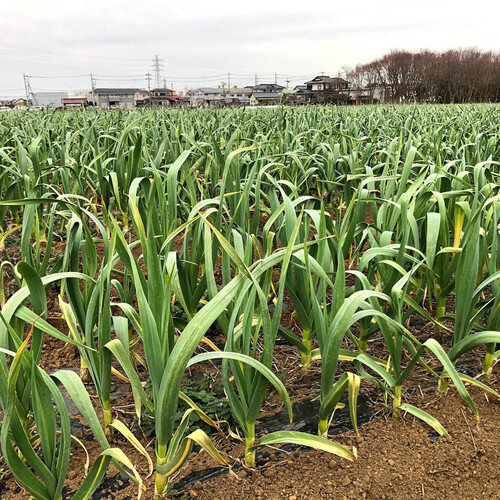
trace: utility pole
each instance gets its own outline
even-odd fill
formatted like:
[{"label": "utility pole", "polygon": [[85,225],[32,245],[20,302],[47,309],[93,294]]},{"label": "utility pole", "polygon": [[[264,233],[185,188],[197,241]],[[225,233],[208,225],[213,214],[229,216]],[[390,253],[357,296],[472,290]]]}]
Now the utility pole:
[{"label": "utility pole", "polygon": [[275,72],[275,84],[277,84],[277,75]]},{"label": "utility pole", "polygon": [[286,82],[286,88],[288,91],[290,81],[287,77]]},{"label": "utility pole", "polygon": [[221,83],[222,87],[222,99],[221,104],[224,106],[226,102],[225,88],[226,82],[222,81]]},{"label": "utility pole", "polygon": [[228,92],[231,87],[230,78],[230,74],[228,71]]},{"label": "utility pole", "polygon": [[95,84],[94,79],[92,73],[90,73],[91,86],[92,98],[93,104],[94,110],[96,106],[95,95]]},{"label": "utility pole", "polygon": [[29,101],[29,94],[27,81],[28,77],[23,73],[23,77],[25,89],[26,99],[26,104],[28,107]]},{"label": "utility pole", "polygon": [[32,104],[38,107],[38,103],[35,95],[31,87],[31,86],[28,74],[25,77],[25,84],[27,89],[26,94],[27,92],[27,107],[29,104],[29,97],[31,94],[32,100]]},{"label": "utility pole", "polygon": [[163,83],[164,88],[167,88],[166,78],[164,76]]},{"label": "utility pole", "polygon": [[150,108],[151,106],[151,75],[148,71],[145,76],[146,76],[148,84],[148,89],[149,103]]},{"label": "utility pole", "polygon": [[156,87],[159,88],[161,85],[161,67],[163,67],[163,64],[160,64],[163,62],[162,58],[161,60],[157,54],[153,60],[153,67]]},{"label": "utility pole", "polygon": [[255,86],[259,85],[258,84],[258,77],[256,73],[255,75]]}]

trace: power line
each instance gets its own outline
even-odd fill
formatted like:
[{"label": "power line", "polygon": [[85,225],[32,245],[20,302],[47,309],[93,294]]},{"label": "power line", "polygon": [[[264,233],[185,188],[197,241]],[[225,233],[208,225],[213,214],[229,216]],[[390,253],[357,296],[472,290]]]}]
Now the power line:
[{"label": "power line", "polygon": [[29,75],[29,78],[42,79],[57,79],[76,78],[87,78],[89,74],[86,74],[82,75],[75,75],[55,76],[52,75],[48,76]]},{"label": "power line", "polygon": [[3,43],[0,53],[6,51],[22,53],[29,53],[38,57],[45,54],[51,57],[59,57],[64,56],[72,58],[95,60],[97,59],[114,61],[118,60],[125,61],[130,61],[145,62],[149,60],[145,58],[132,58],[130,57],[122,58],[114,56],[107,56],[99,55],[72,53],[56,50],[41,50],[38,48],[25,47],[16,45],[11,43]]},{"label": "power line", "polygon": [[[141,73],[142,74],[126,75],[110,75],[98,74],[94,74],[94,77],[100,77],[119,78],[125,78],[142,77],[145,75]],[[84,75],[87,77],[88,77],[88,75]]]}]

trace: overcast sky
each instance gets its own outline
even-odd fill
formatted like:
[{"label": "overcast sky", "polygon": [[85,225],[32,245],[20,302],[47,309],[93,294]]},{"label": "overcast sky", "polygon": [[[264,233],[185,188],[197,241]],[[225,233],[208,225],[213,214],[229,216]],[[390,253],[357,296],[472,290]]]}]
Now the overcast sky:
[{"label": "overcast sky", "polygon": [[187,86],[218,86],[230,76],[231,84],[248,85],[254,82],[256,72],[260,82],[273,81],[275,72],[283,85],[288,76],[291,85],[300,83],[321,72],[336,74],[344,66],[368,62],[395,48],[415,50],[426,48],[437,50],[474,46],[487,50],[500,50],[500,0],[375,0],[340,1],[252,0],[242,2],[211,0],[180,1],[94,0],[0,0],[0,95],[23,95],[23,72],[34,77],[30,79],[33,89],[62,90],[90,88],[90,71],[96,75],[98,86],[147,86],[145,74],[152,71],[152,60],[157,53],[163,62],[162,75],[175,89],[182,90]]}]

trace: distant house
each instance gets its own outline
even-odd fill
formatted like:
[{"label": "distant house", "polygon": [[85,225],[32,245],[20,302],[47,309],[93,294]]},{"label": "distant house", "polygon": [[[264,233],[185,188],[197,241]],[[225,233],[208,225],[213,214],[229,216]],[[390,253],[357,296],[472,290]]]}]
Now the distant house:
[{"label": "distant house", "polygon": [[175,104],[179,97],[175,94],[174,90],[166,88],[156,88],[151,91],[150,100],[151,105],[165,107],[169,107]]},{"label": "distant house", "polygon": [[154,97],[173,97],[175,93],[174,90],[166,88],[156,88],[151,91],[151,96]]},{"label": "distant house", "polygon": [[322,75],[316,77],[312,80],[307,82],[304,84],[308,90],[315,92],[334,91],[339,92],[343,90],[347,90],[349,87],[349,82],[344,79],[340,77],[331,77]]},{"label": "distant house", "polygon": [[230,87],[222,90],[221,96],[225,105],[232,105],[234,106],[248,104],[250,103],[250,97],[252,94],[252,87]]},{"label": "distant house", "polygon": [[349,82],[341,77],[332,77],[324,75],[320,75],[311,80],[312,81],[305,82],[306,90],[301,91],[308,95],[308,98],[311,103],[332,103],[349,102]]},{"label": "distant house", "polygon": [[281,85],[269,83],[270,84],[260,84],[253,87],[252,91],[252,95],[250,99],[250,105],[273,105],[280,104],[282,100],[283,94],[285,87],[281,86]]},{"label": "distant house", "polygon": [[28,101],[24,98],[16,98],[18,99],[13,99],[10,104],[14,107],[25,107],[29,105],[30,103],[30,101]]},{"label": "distant house", "polygon": [[88,106],[88,99],[85,97],[67,97],[61,99],[61,105],[65,108],[75,108],[84,107]]},{"label": "distant house", "polygon": [[363,87],[349,88],[349,95],[352,103],[357,105],[362,104],[372,104],[376,103],[385,102],[386,96],[383,87],[376,84],[370,84]]},{"label": "distant house", "polygon": [[212,106],[219,105],[221,100],[222,100],[221,89],[217,89],[204,87],[201,87],[196,89],[188,91],[187,96],[191,107]]},{"label": "distant house", "polygon": [[61,100],[68,97],[68,92],[62,92],[46,91],[44,92],[37,92],[33,93],[32,101],[34,105],[43,107],[56,108],[61,106]]},{"label": "distant house", "polygon": [[308,103],[310,99],[309,98],[309,94],[312,92],[307,91],[307,85],[297,85],[291,90],[284,91],[283,97],[284,99],[284,103],[288,105],[303,105]]},{"label": "distant house", "polygon": [[100,88],[92,90],[95,97],[95,106],[101,109],[111,109],[120,108],[131,109],[135,107],[135,97],[137,89],[129,88]]},{"label": "distant house", "polygon": [[13,108],[24,108],[29,104],[32,104],[29,102],[27,103],[26,99],[24,98],[17,98],[13,99],[8,99],[0,100],[0,109],[3,111],[9,110]]},{"label": "distant house", "polygon": [[134,102],[135,106],[139,106],[142,104],[146,104],[149,100],[149,93],[147,90],[143,89],[135,89],[134,98]]},{"label": "distant house", "polygon": [[253,94],[260,93],[282,93],[285,88],[286,87],[276,84],[268,83],[270,84],[259,84],[255,86],[251,89]]}]

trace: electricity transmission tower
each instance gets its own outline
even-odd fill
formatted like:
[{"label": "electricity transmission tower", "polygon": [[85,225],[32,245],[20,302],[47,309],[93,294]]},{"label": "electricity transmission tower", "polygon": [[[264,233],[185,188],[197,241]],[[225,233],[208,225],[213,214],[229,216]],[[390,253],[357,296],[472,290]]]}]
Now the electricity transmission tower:
[{"label": "electricity transmission tower", "polygon": [[162,87],[161,86],[161,69],[164,65],[162,64],[163,60],[159,58],[157,54],[153,60],[153,67],[152,65],[154,76],[155,86],[158,88]]}]

